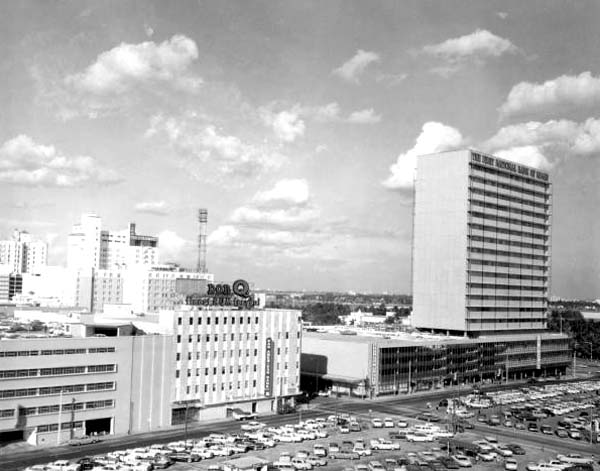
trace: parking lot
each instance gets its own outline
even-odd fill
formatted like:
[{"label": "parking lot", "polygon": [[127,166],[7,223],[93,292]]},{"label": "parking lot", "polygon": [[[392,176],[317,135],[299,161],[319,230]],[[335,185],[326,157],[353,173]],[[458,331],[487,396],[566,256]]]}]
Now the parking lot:
[{"label": "parking lot", "polygon": [[[158,443],[149,446],[111,452],[106,455],[71,460],[70,466],[39,465],[28,469],[55,471],[85,470],[102,471],[144,471],[165,467],[175,470],[222,471],[224,462],[244,456],[261,458],[268,462],[269,468],[284,471],[298,471],[323,466],[330,470],[367,471],[438,471],[471,465],[478,469],[498,469],[532,471],[564,471],[568,464],[555,460],[558,452],[569,453],[568,440],[586,452],[583,440],[572,438],[558,439],[557,430],[585,430],[597,415],[600,381],[583,381],[578,383],[523,387],[482,395],[473,394],[436,403],[412,416],[398,414],[377,412],[314,416],[304,422],[270,425],[245,421],[236,423],[237,431],[228,426],[227,432],[208,434],[184,442]],[[529,423],[550,427],[552,436],[526,430]],[[510,454],[508,450],[517,443],[525,454]],[[456,423],[462,424],[457,435],[451,433]],[[324,461],[320,462],[314,454],[320,449]],[[465,454],[467,458],[461,462],[460,454]],[[590,471],[586,468],[571,471]],[[185,462],[174,462],[175,457]],[[331,458],[336,453],[340,459]],[[462,417],[457,423],[457,415]]]}]

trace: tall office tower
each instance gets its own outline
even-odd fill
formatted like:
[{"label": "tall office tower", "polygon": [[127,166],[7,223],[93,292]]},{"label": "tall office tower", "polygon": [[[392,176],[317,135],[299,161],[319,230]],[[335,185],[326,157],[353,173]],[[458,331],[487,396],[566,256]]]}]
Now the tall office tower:
[{"label": "tall office tower", "polygon": [[40,241],[34,241],[29,233],[25,231],[14,230],[11,239],[0,241],[0,264],[4,270],[13,273],[36,273],[47,265],[47,243]]},{"label": "tall office tower", "polygon": [[470,150],[461,150],[418,157],[415,186],[413,247],[413,323],[415,327],[474,336],[493,333],[538,330],[546,327],[550,261],[551,186],[547,172]]}]

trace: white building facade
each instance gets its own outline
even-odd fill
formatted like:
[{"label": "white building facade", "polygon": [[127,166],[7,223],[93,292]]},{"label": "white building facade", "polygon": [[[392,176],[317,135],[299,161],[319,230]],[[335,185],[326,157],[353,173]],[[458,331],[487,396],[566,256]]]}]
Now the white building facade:
[{"label": "white building facade", "polygon": [[30,234],[24,231],[14,230],[11,240],[4,240],[0,241],[0,266],[3,272],[14,273],[37,273],[47,265],[47,242],[33,240]]},{"label": "white building facade", "polygon": [[545,329],[549,282],[550,248],[551,187],[548,174],[537,169],[469,150],[462,150],[418,157],[415,187],[413,248],[413,327],[457,333],[473,334]]}]

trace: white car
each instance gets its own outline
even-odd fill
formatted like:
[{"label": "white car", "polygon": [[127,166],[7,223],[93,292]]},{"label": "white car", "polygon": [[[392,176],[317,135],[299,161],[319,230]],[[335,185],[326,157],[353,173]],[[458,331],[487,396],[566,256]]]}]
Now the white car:
[{"label": "white car", "polygon": [[397,427],[400,428],[407,428],[408,426],[408,422],[402,420],[397,422]]},{"label": "white car", "polygon": [[494,447],[488,442],[485,440],[477,440],[472,442],[473,444],[478,446],[480,450],[486,452],[490,452],[494,451]]},{"label": "white car", "polygon": [[383,428],[384,425],[382,420],[378,418],[373,418],[371,421],[372,427],[375,428]]},{"label": "white car", "polygon": [[305,460],[306,462],[310,464],[314,467],[319,467],[328,465],[327,464],[327,460],[321,457],[313,456],[308,456]]},{"label": "white car", "polygon": [[319,444],[315,444],[313,448],[313,452],[316,457],[323,457],[327,456],[327,450],[324,445]]},{"label": "white car", "polygon": [[210,459],[214,457],[214,453],[209,449],[205,448],[192,448],[191,453],[197,454],[202,459]]},{"label": "white car", "polygon": [[410,442],[433,442],[434,438],[433,434],[424,432],[410,432],[406,434],[406,440]]},{"label": "white car", "polygon": [[49,464],[47,469],[50,471],[79,471],[81,466],[78,464],[73,464],[66,460],[58,460]]},{"label": "white car", "polygon": [[566,463],[579,464],[591,464],[595,461],[593,457],[588,457],[580,455],[581,454],[572,453],[570,454],[558,454],[557,459],[561,461]]},{"label": "white car", "polygon": [[329,435],[327,431],[322,429],[314,429],[313,432],[316,436],[316,438],[327,438]]},{"label": "white car", "polygon": [[514,454],[512,450],[505,445],[503,444],[495,444],[494,447],[496,453],[503,457],[510,457]]},{"label": "white car", "polygon": [[495,452],[487,451],[480,451],[477,455],[481,461],[486,462],[490,462],[495,460],[498,456]]},{"label": "white car", "polygon": [[373,450],[399,450],[401,445],[397,442],[395,442],[383,438],[373,439],[370,441],[370,445]]},{"label": "white car", "polygon": [[505,461],[504,465],[504,469],[507,471],[517,471],[518,469],[518,464],[516,459],[512,458],[507,458]]},{"label": "white car", "polygon": [[383,423],[385,428],[394,428],[395,424],[394,425],[394,420],[391,418],[387,417],[383,419]]},{"label": "white car", "polygon": [[259,430],[265,427],[266,424],[256,421],[249,421],[249,422],[242,424],[240,428],[244,431],[254,431]]},{"label": "white car", "polygon": [[214,446],[210,448],[210,450],[214,455],[215,456],[229,456],[233,454],[233,450],[231,448],[224,446]]},{"label": "white car", "polygon": [[454,461],[461,467],[471,467],[472,463],[470,459],[466,456],[462,455],[452,455],[451,458]]}]

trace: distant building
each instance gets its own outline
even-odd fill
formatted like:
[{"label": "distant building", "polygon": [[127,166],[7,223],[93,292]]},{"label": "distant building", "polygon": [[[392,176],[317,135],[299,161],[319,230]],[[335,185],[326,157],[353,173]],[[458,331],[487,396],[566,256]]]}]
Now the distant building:
[{"label": "distant building", "polygon": [[151,266],[158,264],[158,237],[141,235],[136,233],[136,224],[130,223],[127,229],[115,231],[103,230],[101,218],[94,214],[83,214],[80,223],[74,225],[68,237],[68,247],[67,266],[71,269],[84,269],[91,268],[104,270],[109,269],[129,268],[139,265]]},{"label": "distant building", "polygon": [[25,231],[14,230],[11,240],[0,240],[0,267],[4,272],[17,273],[36,273],[47,265],[47,243],[33,240],[30,234]]},{"label": "distant building", "polygon": [[546,328],[550,261],[551,186],[548,174],[537,169],[470,150],[462,150],[418,156],[415,186],[413,250],[413,326],[440,332],[463,333],[473,336],[486,333],[534,331]]}]

